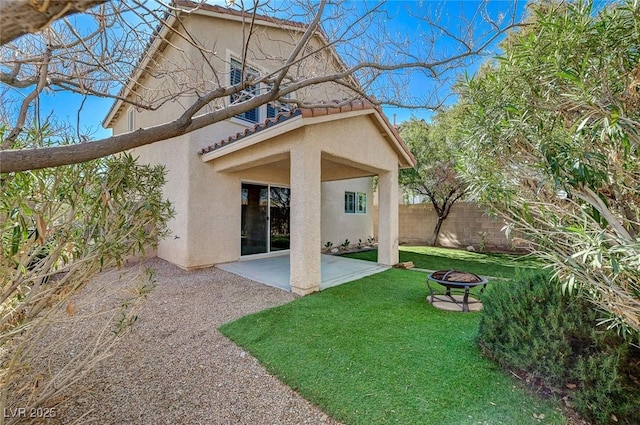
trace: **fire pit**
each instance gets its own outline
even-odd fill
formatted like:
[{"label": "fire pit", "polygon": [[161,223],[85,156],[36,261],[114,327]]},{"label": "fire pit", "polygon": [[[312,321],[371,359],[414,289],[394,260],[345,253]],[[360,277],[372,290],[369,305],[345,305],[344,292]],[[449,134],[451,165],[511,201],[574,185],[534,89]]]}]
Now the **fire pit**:
[{"label": "fire pit", "polygon": [[[426,300],[435,306],[434,302],[439,301],[439,302],[452,303],[461,307],[463,312],[470,312],[469,304],[481,304],[480,301],[469,297],[469,290],[474,287],[482,285],[481,293],[486,287],[487,279],[471,273],[457,270],[439,270],[428,274],[426,283],[430,293]],[[434,282],[445,287],[446,291],[444,296],[435,294],[430,282]],[[463,295],[455,295],[456,292]]]}]

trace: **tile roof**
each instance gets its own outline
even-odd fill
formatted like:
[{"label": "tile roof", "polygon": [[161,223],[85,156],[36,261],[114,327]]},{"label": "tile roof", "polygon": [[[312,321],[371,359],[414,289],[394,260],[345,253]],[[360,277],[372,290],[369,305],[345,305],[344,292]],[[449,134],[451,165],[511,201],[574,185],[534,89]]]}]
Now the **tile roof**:
[{"label": "tile roof", "polygon": [[300,22],[258,14],[253,15],[253,11],[248,11],[236,9],[229,7],[225,7],[218,5],[205,3],[200,0],[174,0],[173,2],[174,6],[181,8],[189,13],[200,10],[238,17],[244,17],[248,19],[252,18],[268,22],[302,28],[305,29],[306,25]]},{"label": "tile roof", "polygon": [[[297,108],[288,112],[280,113],[273,118],[270,118],[261,123],[256,124],[251,127],[246,128],[243,132],[239,132],[215,143],[198,151],[198,155],[203,155],[223,147],[266,129],[282,123],[297,116],[308,117],[316,117],[361,110],[373,109],[379,112],[380,116],[385,120],[394,137],[401,141],[402,140],[394,126],[390,124],[379,106],[375,105],[368,100],[358,99],[342,104],[342,102],[336,101],[331,102],[323,106],[308,108]],[[408,148],[401,142],[406,152],[410,154]]]},{"label": "tile roof", "polygon": [[268,119],[261,123],[257,123],[251,127],[246,128],[243,132],[239,132],[234,135],[230,135],[229,137],[202,149],[198,151],[198,155],[203,155],[242,139],[248,136],[288,120],[296,116],[302,115],[301,109],[296,109],[291,111],[277,114],[275,117]]}]

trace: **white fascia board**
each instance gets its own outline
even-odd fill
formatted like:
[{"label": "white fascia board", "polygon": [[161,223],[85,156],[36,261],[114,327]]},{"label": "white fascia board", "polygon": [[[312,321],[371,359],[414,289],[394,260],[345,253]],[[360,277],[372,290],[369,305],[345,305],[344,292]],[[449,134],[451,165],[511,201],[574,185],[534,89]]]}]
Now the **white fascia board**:
[{"label": "white fascia board", "polygon": [[321,123],[350,118],[371,114],[375,110],[368,108],[370,109],[365,109],[355,110],[329,114],[310,117],[305,118],[305,125],[319,124]]},{"label": "white fascia board", "polygon": [[374,110],[374,114],[376,118],[384,129],[388,136],[394,147],[402,156],[411,167],[415,162],[411,156],[404,148],[401,141],[397,139],[393,130],[389,127],[390,123],[376,110]]}]

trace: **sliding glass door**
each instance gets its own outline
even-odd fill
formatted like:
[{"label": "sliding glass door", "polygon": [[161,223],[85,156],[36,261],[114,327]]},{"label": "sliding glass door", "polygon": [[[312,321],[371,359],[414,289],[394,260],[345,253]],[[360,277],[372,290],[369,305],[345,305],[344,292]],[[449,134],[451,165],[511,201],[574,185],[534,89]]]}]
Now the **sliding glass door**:
[{"label": "sliding glass door", "polygon": [[248,255],[265,253],[290,249],[290,189],[286,188],[266,185],[243,183],[241,201],[242,205],[241,212],[241,255]]},{"label": "sliding glass door", "polygon": [[270,227],[269,236],[270,242],[269,246],[271,251],[286,250],[290,248],[290,201],[291,197],[289,188],[277,187],[270,187],[269,206],[269,219]]},{"label": "sliding glass door", "polygon": [[241,233],[241,254],[246,255],[263,253],[267,253],[268,203],[268,187],[266,186],[251,184],[242,184]]}]

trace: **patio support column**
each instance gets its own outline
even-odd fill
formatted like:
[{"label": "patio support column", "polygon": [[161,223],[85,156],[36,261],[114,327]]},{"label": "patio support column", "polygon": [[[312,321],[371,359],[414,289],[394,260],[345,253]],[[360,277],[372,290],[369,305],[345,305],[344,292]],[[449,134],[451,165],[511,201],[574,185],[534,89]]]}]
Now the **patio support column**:
[{"label": "patio support column", "polygon": [[399,200],[398,195],[398,168],[379,174],[378,197],[379,207],[378,230],[378,264],[391,266],[399,262],[398,243],[398,237],[399,227],[398,220],[399,208],[398,204]]},{"label": "patio support column", "polygon": [[321,153],[319,147],[309,143],[299,143],[292,148],[290,154],[290,180],[291,194],[290,231],[291,236],[290,245],[290,284],[292,292],[301,295],[319,291],[321,280]]}]

